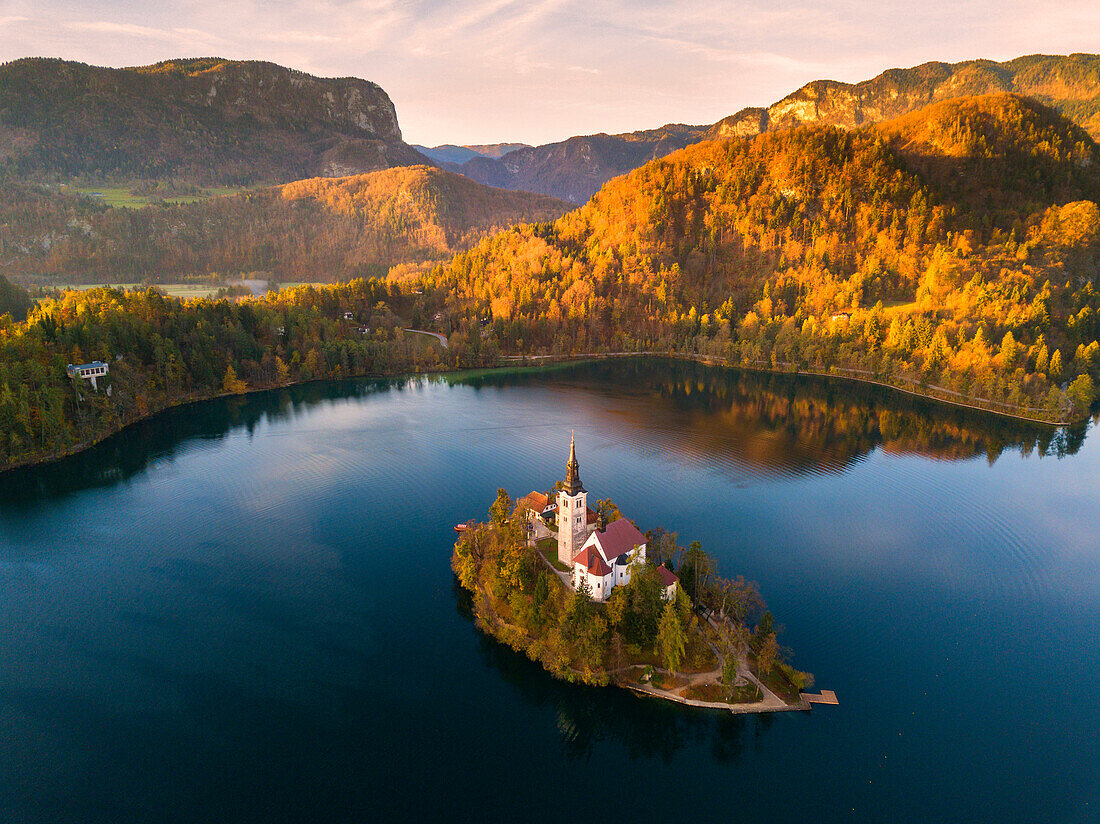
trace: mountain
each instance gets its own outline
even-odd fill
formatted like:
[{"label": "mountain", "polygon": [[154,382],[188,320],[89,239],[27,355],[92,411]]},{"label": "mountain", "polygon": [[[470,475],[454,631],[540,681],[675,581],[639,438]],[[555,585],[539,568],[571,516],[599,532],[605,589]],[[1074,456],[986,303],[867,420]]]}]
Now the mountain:
[{"label": "mountain", "polygon": [[431,160],[440,163],[461,164],[473,158],[486,156],[471,148],[452,144],[446,144],[430,147],[414,144],[412,147]]},{"label": "mountain", "polygon": [[704,354],[737,363],[835,370],[1024,416],[1060,420],[1087,410],[1100,369],[1100,296],[1094,284],[1100,261],[1100,149],[1085,131],[1052,109],[1018,95],[992,95],[944,101],[894,121],[852,130],[817,125],[770,131],[744,140],[703,141],[608,182],[588,203],[549,226],[521,227],[490,237],[425,279],[426,288],[447,293],[450,318],[493,317],[493,342],[506,351],[673,350]]},{"label": "mountain", "polygon": [[439,163],[459,165],[476,158],[498,159],[511,152],[525,148],[531,148],[528,144],[518,143],[499,143],[497,144],[487,144],[463,146],[451,144],[445,144],[433,147],[427,147],[413,144],[413,148],[430,159]]},{"label": "mountain", "polygon": [[243,185],[320,176],[339,176],[397,166],[425,163],[425,158],[403,142],[393,103],[377,84],[354,78],[322,79],[270,63],[209,58],[173,60],[143,67],[112,69],[53,59],[29,58],[0,65],[0,170],[19,179],[49,180],[78,178],[123,180],[181,178],[205,184]]},{"label": "mountain", "polygon": [[50,282],[102,282],[163,281],[210,274],[233,275],[253,271],[271,272],[281,280],[331,280],[385,274],[392,266],[444,260],[469,247],[487,232],[517,223],[554,220],[570,207],[550,197],[488,188],[459,175],[426,165],[388,169],[345,178],[316,178],[193,203],[153,206],[142,209],[110,209],[88,199],[15,184],[0,185],[0,270],[22,278]]},{"label": "mountain", "polygon": [[1068,56],[1048,55],[1030,55],[1003,62],[976,60],[952,64],[931,62],[910,68],[893,68],[870,80],[852,84],[831,80],[813,81],[768,107],[745,109],[715,124],[707,136],[713,138],[754,135],[764,131],[813,123],[834,125],[851,128],[894,118],[946,99],[995,93],[1013,93],[1029,96],[1059,111],[1085,129],[1096,139],[1100,139],[1100,54],[1073,54]]},{"label": "mountain", "polygon": [[[605,181],[701,140],[752,136],[766,131],[813,123],[853,128],[898,117],[937,101],[960,97],[1009,92],[1030,96],[1057,110],[1089,131],[1094,138],[1100,138],[1100,55],[1076,54],[1067,56],[1032,55],[1004,62],[977,60],[954,64],[933,62],[906,69],[892,69],[871,80],[851,84],[830,80],[813,81],[768,107],[749,107],[708,127],[676,126],[619,135],[577,136],[561,142],[511,151],[498,163],[462,154],[434,157],[442,165],[488,185],[545,193],[580,204],[588,199]],[[463,147],[477,152],[479,146]]]},{"label": "mountain", "polygon": [[469,145],[465,147],[476,152],[482,156],[491,158],[498,159],[514,151],[521,149],[532,148],[529,144],[521,143],[498,143],[492,144]]},{"label": "mountain", "polygon": [[484,184],[510,189],[544,193],[578,204],[587,200],[608,180],[701,139],[707,131],[704,127],[670,124],[658,129],[615,135],[601,134],[573,137],[565,141],[533,147],[518,148],[508,152],[498,159],[482,156],[444,167],[468,176]]}]

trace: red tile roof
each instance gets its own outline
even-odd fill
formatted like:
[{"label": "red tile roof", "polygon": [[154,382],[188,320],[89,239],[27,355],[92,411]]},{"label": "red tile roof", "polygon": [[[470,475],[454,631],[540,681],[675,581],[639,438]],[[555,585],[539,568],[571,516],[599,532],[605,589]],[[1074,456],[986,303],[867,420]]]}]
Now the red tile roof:
[{"label": "red tile roof", "polygon": [[610,524],[605,531],[596,534],[605,558],[610,562],[619,556],[630,551],[646,542],[645,536],[626,518],[622,518]]},{"label": "red tile roof", "polygon": [[657,567],[657,572],[662,582],[662,586],[667,587],[679,581],[678,577],[673,573],[663,564]]},{"label": "red tile roof", "polygon": [[520,499],[518,503],[535,512],[541,514],[547,507],[549,503],[549,499],[547,495],[536,491],[532,491],[527,495]]},{"label": "red tile roof", "polygon": [[574,565],[581,563],[588,572],[599,577],[605,576],[611,572],[611,568],[604,561],[601,557],[599,552],[594,546],[590,546],[577,554],[573,560]]},{"label": "red tile roof", "polygon": [[598,513],[590,507],[586,507],[586,524],[589,525],[596,523],[598,519]]}]

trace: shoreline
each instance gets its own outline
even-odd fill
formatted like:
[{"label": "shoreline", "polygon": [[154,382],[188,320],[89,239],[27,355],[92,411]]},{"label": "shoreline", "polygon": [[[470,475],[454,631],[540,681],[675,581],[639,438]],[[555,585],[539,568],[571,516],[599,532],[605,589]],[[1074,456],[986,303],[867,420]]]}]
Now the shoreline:
[{"label": "shoreline", "polygon": [[[555,679],[597,688],[615,688],[627,690],[639,697],[663,700],[693,708],[717,710],[737,714],[761,714],[779,712],[807,712],[813,709],[813,703],[838,704],[832,692],[833,700],[820,700],[820,695],[809,695],[800,692],[798,703],[790,703],[773,692],[751,673],[742,661],[738,668],[739,674],[756,685],[762,695],[761,701],[746,703],[713,702],[690,698],[647,684],[623,682],[616,679],[617,675],[623,672],[648,666],[640,663],[629,664],[619,669],[603,673],[607,683],[590,683],[585,681],[580,670],[569,668],[569,672],[579,680],[573,681],[549,669],[538,660],[531,657],[526,646],[520,649],[496,630],[510,629],[522,635],[529,643],[532,639],[517,626],[503,622],[498,616],[492,624],[475,618],[474,627],[494,641],[522,655],[535,664],[540,666],[544,673]],[[712,672],[699,673],[677,673],[690,679],[716,675]],[[656,671],[667,673],[663,668],[651,667]]]},{"label": "shoreline", "polygon": [[767,374],[824,378],[875,386],[915,398],[1051,428],[1071,426],[1088,420],[1088,416],[1076,421],[1050,421],[928,394],[881,381],[870,377],[797,368],[786,369],[758,364],[733,363],[719,357],[685,352],[642,351],[628,352],[584,353],[567,355],[500,355],[497,365],[472,367],[461,369],[428,369],[416,372],[366,373],[335,378],[320,378],[249,388],[239,393],[224,392],[186,396],[125,422],[94,439],[78,443],[63,451],[24,459],[0,468],[0,473],[52,463],[84,452],[137,424],[151,419],[167,411],[198,403],[229,397],[238,397],[315,383],[349,380],[410,378],[419,375],[466,376],[478,373],[491,374],[519,368],[537,370],[552,366],[633,358],[646,359],[658,358],[699,363],[711,367]]},{"label": "shoreline", "polygon": [[977,404],[979,400],[991,404],[1000,403],[966,396],[942,387],[931,387],[942,392],[958,395],[960,399],[951,399],[886,382],[869,377],[844,373],[856,371],[843,367],[830,367],[831,371],[804,369],[791,364],[767,365],[756,363],[734,363],[718,356],[672,351],[588,353],[573,355],[506,355],[501,357],[513,365],[521,365],[537,368],[543,365],[633,358],[661,358],[699,363],[712,367],[778,375],[818,377],[875,386],[925,400],[1043,426],[1056,428],[1070,426],[1088,421],[1089,415],[1076,420],[1061,420],[1053,421]]},{"label": "shoreline", "polygon": [[[496,642],[521,654],[553,678],[594,687],[624,689],[638,696],[664,700],[692,708],[717,710],[737,714],[758,714],[778,712],[810,711],[814,703],[838,705],[834,693],[813,695],[798,691],[798,702],[788,701],[763,683],[751,669],[746,659],[740,657],[737,664],[737,681],[756,685],[761,700],[749,702],[709,701],[678,694],[697,685],[721,681],[722,669],[687,672],[672,672],[656,665],[639,662],[587,674],[571,666],[559,672],[531,653],[532,645],[540,642],[522,628],[504,620],[492,609],[488,619],[482,615],[475,615],[474,627]],[[638,670],[687,679],[687,683],[665,689],[652,684],[621,678],[625,674]],[[534,556],[568,587],[565,575],[555,569],[543,551],[533,547]],[[476,591],[489,601],[493,600],[480,584]],[[708,640],[708,644],[722,665],[721,655]],[[717,629],[713,618],[706,618],[707,623]]]}]

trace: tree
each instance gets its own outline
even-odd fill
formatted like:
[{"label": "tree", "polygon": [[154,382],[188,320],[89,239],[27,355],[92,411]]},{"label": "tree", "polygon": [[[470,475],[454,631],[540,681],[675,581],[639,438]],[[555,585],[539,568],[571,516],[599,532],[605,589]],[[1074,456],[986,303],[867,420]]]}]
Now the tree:
[{"label": "tree", "polygon": [[657,651],[666,669],[672,672],[677,671],[684,656],[686,641],[686,636],[675,603],[669,602],[664,608],[658,630],[657,639]]},{"label": "tree", "polygon": [[1071,405],[1071,413],[1075,415],[1083,415],[1088,411],[1096,396],[1093,379],[1086,374],[1078,377],[1067,387],[1067,396]]},{"label": "tree", "polygon": [[698,541],[693,541],[683,553],[682,559],[678,565],[681,584],[693,601],[704,602],[700,594],[705,588],[712,571],[712,563],[710,557],[702,550],[701,545]]},{"label": "tree", "polygon": [[729,686],[733,685],[737,677],[738,667],[738,661],[736,655],[727,655],[723,662],[722,675],[722,682]]},{"label": "tree", "polygon": [[622,669],[625,659],[624,640],[621,634],[617,632],[612,632],[611,641],[611,658],[613,669]]},{"label": "tree", "polygon": [[512,502],[510,497],[504,488],[498,488],[497,496],[490,508],[490,515],[493,522],[498,528],[502,527],[512,509]]},{"label": "tree", "polygon": [[247,383],[243,380],[238,378],[237,374],[231,363],[227,368],[222,384],[222,388],[224,392],[232,394],[241,394],[247,391]]},{"label": "tree", "polygon": [[762,674],[768,674],[779,660],[779,646],[775,632],[771,632],[762,638],[758,646],[756,654],[757,669]]}]

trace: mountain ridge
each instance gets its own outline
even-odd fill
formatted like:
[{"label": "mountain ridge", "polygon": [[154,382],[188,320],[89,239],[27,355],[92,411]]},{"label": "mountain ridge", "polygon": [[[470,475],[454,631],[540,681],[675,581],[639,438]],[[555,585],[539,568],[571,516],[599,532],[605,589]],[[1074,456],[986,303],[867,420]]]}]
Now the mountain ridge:
[{"label": "mountain ridge", "polygon": [[825,79],[813,80],[767,107],[748,107],[715,123],[709,132],[708,138],[743,137],[774,129],[816,123],[852,128],[897,117],[941,100],[1005,92],[1023,94],[1062,112],[1090,132],[1094,139],[1100,139],[1100,54],[1076,53],[1068,55],[1029,54],[1001,62],[981,59],[951,63],[932,61],[909,68],[891,68],[870,79],[854,83]]},{"label": "mountain ridge", "polygon": [[240,185],[277,182],[319,175],[335,176],[427,161],[403,141],[394,105],[378,84],[356,78],[320,78],[268,62],[201,58],[168,60],[146,66],[116,69],[51,58],[25,58],[0,65],[0,169],[20,179],[149,179],[179,177],[205,183]]}]

